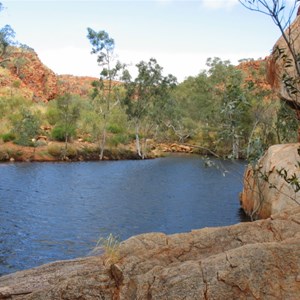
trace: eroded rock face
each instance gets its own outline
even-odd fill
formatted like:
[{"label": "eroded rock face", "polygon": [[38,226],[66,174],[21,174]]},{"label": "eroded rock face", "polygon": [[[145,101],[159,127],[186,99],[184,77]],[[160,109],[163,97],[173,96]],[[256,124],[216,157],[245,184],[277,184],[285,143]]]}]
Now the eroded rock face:
[{"label": "eroded rock face", "polygon": [[98,80],[97,78],[84,76],[61,75],[60,75],[57,76],[58,82],[58,91],[59,95],[62,95],[66,93],[74,94],[78,95],[82,97],[88,97],[91,92],[93,88],[92,86],[92,82]]},{"label": "eroded rock face", "polygon": [[[26,88],[32,92],[32,96],[31,96],[34,101],[42,101],[46,102],[56,97],[58,92],[57,87],[57,79],[56,74],[42,63],[39,58],[37,54],[33,51],[22,51],[16,47],[12,54],[11,61],[8,65],[8,69],[11,71],[11,75],[17,78],[22,82],[20,88]],[[23,63],[18,67],[17,63],[18,59],[22,59]]]},{"label": "eroded rock face", "polygon": [[[300,155],[297,153],[300,148],[299,142],[294,144],[276,145],[271,146],[260,160],[255,168],[248,166],[244,176],[244,185],[241,197],[241,204],[246,213],[254,217],[265,218],[290,208],[299,207],[300,203],[300,191],[296,193],[297,187],[291,183],[287,182],[295,175],[298,179],[300,176],[300,168],[298,164],[300,161]],[[285,177],[285,171],[287,172]]]},{"label": "eroded rock face", "polygon": [[207,228],[182,234],[167,235],[160,233],[152,233],[133,237],[122,243],[119,250],[119,260],[113,264],[109,264],[104,256],[87,258],[49,264],[38,268],[9,275],[0,278],[0,299],[102,299],[121,299],[125,300],[136,299],[254,299],[300,299],[300,207],[290,211],[274,216],[270,219],[219,228]]},{"label": "eroded rock face", "polygon": [[[293,62],[290,67],[286,67],[289,59],[292,59],[291,53],[288,48],[283,36],[281,36],[276,43],[273,48],[273,54],[269,56],[268,63],[268,80],[274,90],[279,94],[280,98],[286,101],[292,105],[290,106],[296,106],[293,104],[298,104],[298,111],[300,108],[300,99],[298,93],[293,95],[290,93],[283,81],[283,76],[286,75],[294,79],[299,77]],[[297,16],[294,21],[286,32],[288,37],[293,41],[293,46],[296,54],[300,53],[300,41],[299,37],[300,33],[300,16]],[[278,49],[280,49],[286,57],[284,58],[279,54]],[[299,92],[300,85],[294,82],[295,87]]]},{"label": "eroded rock face", "polygon": [[92,82],[99,79],[91,77],[85,77],[66,75],[58,75],[56,74],[41,62],[37,54],[32,50],[23,50],[19,48],[12,48],[11,52],[11,56],[9,60],[6,64],[0,75],[0,95],[3,96],[18,94],[30,100],[47,102],[58,97],[66,93],[75,94],[85,97],[88,96],[92,89]]}]

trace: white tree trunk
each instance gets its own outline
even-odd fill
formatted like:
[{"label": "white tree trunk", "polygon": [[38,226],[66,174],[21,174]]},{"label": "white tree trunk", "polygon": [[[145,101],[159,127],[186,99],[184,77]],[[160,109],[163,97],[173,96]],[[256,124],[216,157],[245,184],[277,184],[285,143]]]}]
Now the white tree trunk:
[{"label": "white tree trunk", "polygon": [[136,123],[135,128],[136,145],[137,154],[142,158],[143,158],[142,151],[141,153],[141,148],[139,136],[139,125],[140,124]]},{"label": "white tree trunk", "polygon": [[107,121],[106,118],[104,121],[104,125],[102,134],[102,138],[100,144],[100,152],[99,159],[102,160],[103,160],[104,155],[104,151],[106,142],[106,133]]}]

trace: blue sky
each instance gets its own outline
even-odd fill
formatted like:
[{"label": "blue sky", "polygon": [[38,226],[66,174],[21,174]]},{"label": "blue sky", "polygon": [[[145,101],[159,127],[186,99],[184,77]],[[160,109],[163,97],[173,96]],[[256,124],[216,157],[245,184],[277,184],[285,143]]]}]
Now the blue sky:
[{"label": "blue sky", "polygon": [[99,0],[73,1],[69,0],[49,1],[1,0],[6,9],[0,13],[0,26],[10,24],[15,31],[17,39],[35,49],[42,61],[57,74],[68,74],[99,77],[100,69],[97,65],[96,56],[90,54],[91,47],[87,38],[87,26],[97,31],[106,30],[114,40],[116,45],[115,52],[122,62],[134,64],[142,60],[148,60],[152,57],[156,58],[159,64],[164,68],[165,74],[170,73],[174,75],[181,81],[188,76],[194,76],[204,69],[207,57],[219,57],[223,59],[228,59],[233,63],[242,58],[256,58],[268,56],[272,47],[281,34],[268,16],[249,11],[240,5],[237,0],[197,0],[191,1],[161,0],[109,1]]}]

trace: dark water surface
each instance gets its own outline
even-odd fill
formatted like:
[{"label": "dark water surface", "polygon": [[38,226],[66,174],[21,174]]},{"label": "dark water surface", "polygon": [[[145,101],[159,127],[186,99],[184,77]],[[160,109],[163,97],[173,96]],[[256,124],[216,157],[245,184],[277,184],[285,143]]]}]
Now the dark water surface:
[{"label": "dark water surface", "polygon": [[160,232],[169,233],[184,232],[203,227],[227,225],[242,221],[239,209],[238,193],[243,189],[241,181],[244,168],[244,162],[217,162],[229,171],[224,178],[222,172],[216,168],[205,168],[202,158],[196,156],[172,156],[165,158],[141,161],[93,162],[67,163],[34,163],[0,164],[0,275],[32,267],[55,260],[68,259],[88,255],[100,237],[105,237],[111,232],[122,240],[134,235],[147,232]]}]

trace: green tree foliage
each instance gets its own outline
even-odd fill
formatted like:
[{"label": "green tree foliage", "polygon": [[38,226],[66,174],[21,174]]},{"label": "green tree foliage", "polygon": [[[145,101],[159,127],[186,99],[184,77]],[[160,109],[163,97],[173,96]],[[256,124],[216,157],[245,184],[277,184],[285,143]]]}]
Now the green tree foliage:
[{"label": "green tree foliage", "polygon": [[238,159],[240,154],[240,141],[243,139],[247,139],[249,131],[247,128],[251,121],[251,117],[249,114],[249,109],[250,105],[247,100],[244,90],[242,86],[243,80],[241,72],[238,70],[234,69],[230,74],[227,82],[223,92],[221,110],[220,112],[221,116],[221,122],[222,126],[220,131],[219,129],[219,135],[221,139],[231,145],[232,152],[231,154],[234,159]]},{"label": "green tree foliage", "polygon": [[123,77],[126,93],[123,102],[129,119],[133,122],[135,129],[136,147],[138,155],[143,159],[145,156],[145,146],[141,148],[140,139],[141,128],[143,125],[144,144],[146,140],[146,137],[156,124],[158,127],[159,125],[170,122],[172,118],[173,108],[174,103],[170,91],[176,87],[176,79],[173,75],[163,76],[162,72],[163,69],[153,57],[147,62],[142,61],[136,65],[138,70],[138,74],[135,80],[132,80],[129,73],[125,72]]},{"label": "green tree foliage", "polygon": [[[28,60],[24,57],[23,53],[26,51],[32,51],[33,49],[26,45],[21,43],[17,42],[15,38],[16,34],[12,27],[8,24],[0,29],[0,66],[5,67],[9,64],[14,66],[16,68],[16,72],[19,77],[22,77],[21,70],[24,65],[28,63]],[[0,13],[4,8],[3,4],[0,1]]]},{"label": "green tree foliage", "polygon": [[24,107],[20,108],[20,112],[15,114],[11,116],[11,119],[13,127],[12,131],[15,136],[15,143],[25,146],[30,146],[33,144],[33,140],[35,139],[38,134],[40,130],[40,119],[39,115]]},{"label": "green tree foliage", "polygon": [[247,70],[251,75],[252,81],[247,80],[244,72],[238,69],[228,61],[223,61],[218,58],[209,58],[207,61],[207,70],[203,71],[197,76],[188,78],[178,86],[174,94],[178,104],[178,109],[182,116],[182,123],[190,134],[194,143],[198,143],[202,147],[222,155],[229,155],[235,158],[240,156],[245,157],[254,156],[254,152],[258,154],[257,146],[266,147],[275,142],[276,136],[276,115],[279,102],[272,98],[272,94],[270,90],[261,86],[256,85],[254,81],[259,81],[265,71],[263,62],[260,68],[251,69],[247,65]]},{"label": "green tree foliage", "polygon": [[115,58],[114,53],[115,43],[108,33],[102,30],[102,31],[97,32],[90,28],[88,28],[88,33],[87,37],[92,45],[92,54],[96,54],[98,64],[101,68],[100,77],[99,81],[94,81],[93,84],[92,103],[95,112],[98,117],[98,124],[95,123],[94,130],[101,130],[102,134],[100,145],[100,153],[99,157],[101,161],[103,158],[107,135],[107,128],[112,111],[120,102],[120,98],[121,88],[119,84],[116,80],[118,80],[124,65],[118,61],[114,64]]},{"label": "green tree foliage", "polygon": [[[12,29],[10,25],[5,25],[4,27],[0,29],[0,66],[3,66],[9,59],[10,54],[9,47],[13,45],[16,45],[15,37],[15,33],[13,29]],[[0,1],[0,13],[4,8],[4,7],[2,3]]]},{"label": "green tree foliage", "polygon": [[29,110],[33,111],[33,103],[30,101],[18,96],[13,96],[11,97],[0,97],[0,133],[2,134],[10,132],[12,129],[12,116],[20,114],[20,111],[25,108]]},{"label": "green tree foliage", "polygon": [[277,135],[278,143],[286,143],[297,142],[298,132],[297,133],[298,127],[298,122],[296,118],[295,119],[295,114],[293,110],[286,103],[282,101],[278,110],[277,118],[276,122],[276,126],[277,132],[276,130]]},{"label": "green tree foliage", "polygon": [[15,36],[15,32],[14,31],[11,27],[10,25],[5,25],[4,27],[0,29],[0,65],[2,65],[6,63],[6,62],[10,60],[10,57],[9,59],[11,52],[8,50],[10,49],[9,47],[16,44],[14,40]]},{"label": "green tree foliage", "polygon": [[52,122],[55,122],[55,126],[52,131],[52,137],[60,141],[65,141],[65,150],[64,159],[67,152],[68,143],[76,134],[77,122],[80,116],[80,107],[78,98],[69,94],[65,94],[57,99],[55,103],[55,110],[52,106],[51,113],[48,112],[48,116],[50,115]]}]

